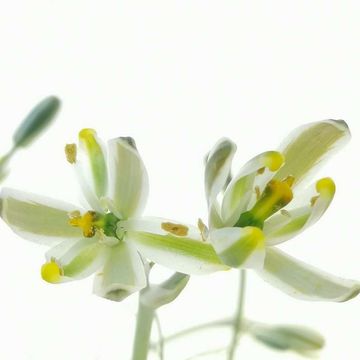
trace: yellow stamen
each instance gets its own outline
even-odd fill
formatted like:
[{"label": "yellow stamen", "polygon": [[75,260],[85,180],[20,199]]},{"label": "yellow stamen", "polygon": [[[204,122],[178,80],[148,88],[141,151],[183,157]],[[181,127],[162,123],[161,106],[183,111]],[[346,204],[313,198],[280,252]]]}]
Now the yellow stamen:
[{"label": "yellow stamen", "polygon": [[280,152],[272,151],[267,153],[266,154],[264,157],[264,163],[267,168],[272,172],[277,171],[283,164],[285,160],[283,155]]},{"label": "yellow stamen", "polygon": [[76,144],[66,144],[65,149],[65,153],[67,161],[71,164],[77,163],[76,162],[77,152],[77,148]]},{"label": "yellow stamen", "polygon": [[257,202],[251,211],[250,211],[254,217],[260,220],[264,220],[288,204],[293,198],[293,194],[291,188],[292,180],[288,178],[282,181],[275,180],[271,180],[267,185],[261,197]]},{"label": "yellow stamen", "polygon": [[295,177],[291,175],[288,176],[282,181],[285,182],[289,185],[290,189],[293,185],[295,181]]},{"label": "yellow stamen", "polygon": [[83,235],[86,237],[91,237],[95,235],[95,231],[96,229],[94,225],[97,215],[96,217],[96,212],[92,211],[87,212],[82,216],[81,217],[80,212],[76,211],[73,212],[69,214],[69,218],[70,216],[69,223],[70,225],[76,227],[80,227],[83,231]]},{"label": "yellow stamen", "polygon": [[188,234],[188,230],[189,230],[187,226],[181,224],[177,224],[169,222],[165,222],[161,224],[161,228],[166,231],[178,236],[187,236]]},{"label": "yellow stamen", "polygon": [[63,272],[60,266],[53,260],[42,265],[41,270],[41,276],[44,281],[51,283],[56,283],[60,282]]}]

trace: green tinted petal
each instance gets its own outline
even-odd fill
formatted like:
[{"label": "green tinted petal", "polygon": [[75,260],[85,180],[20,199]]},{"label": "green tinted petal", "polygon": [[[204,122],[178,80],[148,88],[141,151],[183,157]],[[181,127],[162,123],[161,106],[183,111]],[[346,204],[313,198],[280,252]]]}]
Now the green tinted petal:
[{"label": "green tinted petal", "polygon": [[258,273],[263,279],[284,292],[293,297],[304,300],[319,301],[328,301],[341,302],[349,300],[358,295],[360,291],[360,283],[356,281],[340,278],[322,271],[312,266],[298,260],[288,255],[277,249],[271,247],[267,249],[263,270],[259,270]]},{"label": "green tinted petal", "polygon": [[67,238],[82,238],[81,229],[70,226],[68,213],[77,209],[75,206],[51,199],[42,197],[12,189],[4,188],[1,193],[1,216],[4,220],[11,228],[15,232],[24,238],[38,243],[42,243],[50,245],[57,243],[62,239]]},{"label": "green tinted petal", "polygon": [[162,235],[143,232],[128,232],[127,241],[132,242],[141,254],[150,260],[158,264],[162,265],[179,272],[187,274],[201,274],[210,273],[215,271],[227,269],[216,254],[211,244],[186,237],[181,237],[169,234],[167,235]]},{"label": "green tinted petal", "polygon": [[282,145],[280,149],[285,158],[285,165],[276,173],[275,178],[281,180],[290,175],[295,177],[294,187],[298,185],[302,182],[323,164],[324,160],[345,145],[350,140],[350,132],[346,123],[341,120],[326,120],[307,124],[296,129],[291,133]]},{"label": "green tinted petal", "polygon": [[217,254],[224,264],[236,268],[242,267],[251,268],[262,268],[265,254],[264,241],[264,236],[261,230],[255,227],[248,226],[243,228],[238,227],[217,229],[210,232],[210,239]]}]

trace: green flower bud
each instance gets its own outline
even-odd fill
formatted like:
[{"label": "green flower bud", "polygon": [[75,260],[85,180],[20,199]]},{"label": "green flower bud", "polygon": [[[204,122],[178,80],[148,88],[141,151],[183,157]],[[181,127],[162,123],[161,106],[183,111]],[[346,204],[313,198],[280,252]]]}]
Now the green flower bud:
[{"label": "green flower bud", "polygon": [[295,325],[280,325],[276,326],[256,325],[249,330],[255,338],[255,339],[272,348],[285,351],[293,351],[303,355],[309,355],[313,352],[320,350],[324,347],[325,341],[322,335],[311,329],[303,326]]},{"label": "green flower bud", "polygon": [[54,118],[60,107],[60,100],[54,96],[50,96],[41,101],[38,105],[36,105],[21,124],[13,135],[14,147],[25,147],[29,145],[51,122]]}]

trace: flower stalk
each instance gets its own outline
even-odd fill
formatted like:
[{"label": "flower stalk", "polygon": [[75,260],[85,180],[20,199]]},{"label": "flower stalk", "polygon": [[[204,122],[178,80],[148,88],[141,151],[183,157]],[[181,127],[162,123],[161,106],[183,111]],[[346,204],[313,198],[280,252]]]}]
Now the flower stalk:
[{"label": "flower stalk", "polygon": [[240,282],[239,283],[239,288],[237,305],[236,312],[234,317],[232,333],[232,340],[229,346],[228,353],[228,360],[233,360],[235,357],[236,350],[238,343],[240,335],[243,329],[244,319],[243,317],[244,313],[245,298],[246,282],[246,270],[242,269],[240,272],[239,278]]},{"label": "flower stalk", "polygon": [[150,345],[151,330],[155,314],[155,310],[154,309],[143,304],[142,299],[142,292],[140,292],[138,305],[138,309],[136,327],[133,348],[132,360],[146,360],[148,353]]}]

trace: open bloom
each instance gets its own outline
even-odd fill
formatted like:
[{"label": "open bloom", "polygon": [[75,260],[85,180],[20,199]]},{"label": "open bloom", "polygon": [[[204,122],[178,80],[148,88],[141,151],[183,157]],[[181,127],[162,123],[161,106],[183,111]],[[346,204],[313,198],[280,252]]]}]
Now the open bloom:
[{"label": "open bloom", "polygon": [[357,295],[360,291],[360,283],[339,278],[319,270],[284,253],[275,246],[294,237],[319,220],[330,204],[335,194],[335,184],[331,178],[321,178],[305,189],[303,185],[328,155],[332,154],[349,140],[350,134],[348,127],[344,121],[329,120],[309,124],[296,129],[282,145],[279,151],[269,151],[256,156],[243,166],[235,177],[230,180],[232,158],[236,150],[236,145],[228,139],[222,139],[217,143],[209,154],[206,161],[205,182],[209,211],[209,230],[203,226],[205,234],[210,240],[216,252],[224,264],[236,268],[253,268],[263,278],[274,286],[297,298],[311,300],[345,301]]},{"label": "open bloom", "polygon": [[146,170],[132,138],[118,138],[108,141],[108,155],[93,129],[84,129],[79,134],[79,146],[72,144],[66,145],[65,150],[67,160],[76,170],[87,204],[85,208],[11,189],[6,188],[1,191],[0,208],[1,217],[15,232],[24,238],[51,247],[46,254],[46,262],[41,269],[42,278],[49,283],[58,283],[84,278],[98,271],[94,283],[94,292],[99,296],[118,301],[146,286],[147,259],[186,273],[205,273],[226,268],[221,262],[210,244],[202,243],[198,229],[161,218],[140,217],[148,195],[148,178]]}]

